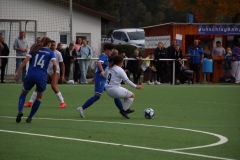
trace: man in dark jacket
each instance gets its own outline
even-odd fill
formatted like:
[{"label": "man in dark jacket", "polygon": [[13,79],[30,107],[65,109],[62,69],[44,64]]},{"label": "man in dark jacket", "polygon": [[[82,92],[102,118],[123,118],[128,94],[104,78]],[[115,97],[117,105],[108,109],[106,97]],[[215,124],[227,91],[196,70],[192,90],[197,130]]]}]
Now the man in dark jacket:
[{"label": "man in dark jacket", "polygon": [[164,71],[166,76],[167,74],[167,62],[165,61],[161,61],[158,59],[166,59],[167,57],[166,47],[165,49],[164,46],[163,42],[159,42],[158,45],[159,46],[155,49],[154,54],[155,60],[154,58],[155,67],[157,70],[157,81],[154,82],[154,84],[162,84],[159,81],[160,77],[162,82],[163,81],[163,77],[164,77],[163,73]]},{"label": "man in dark jacket", "polygon": [[[177,44],[176,40],[172,40],[171,47],[170,45],[167,49],[167,58],[172,59],[174,59],[175,47],[176,43]],[[172,66],[173,62],[171,61],[168,62],[169,76],[169,80],[172,85],[172,74],[173,70]]]},{"label": "man in dark jacket", "polygon": [[[138,84],[138,80],[140,79],[141,73],[141,69],[139,67],[139,61],[143,60],[142,59],[142,58],[143,57],[139,56],[139,52],[136,48],[136,50],[134,50],[134,54],[133,54],[128,58],[133,58],[137,60],[129,60],[127,66],[127,67],[131,74],[132,73],[133,73],[133,77],[135,85],[136,84]],[[140,82],[139,83],[140,85]]]},{"label": "man in dark jacket", "polygon": [[200,83],[200,66],[202,63],[204,55],[204,51],[202,47],[202,46],[199,45],[199,40],[194,40],[194,44],[189,47],[187,51],[187,52],[190,56],[190,69],[196,72],[196,83]]},{"label": "man in dark jacket", "polygon": [[[8,62],[8,58],[0,58],[1,66],[1,83],[5,83],[4,80],[6,66]],[[0,55],[3,56],[9,56],[9,54],[10,52],[8,47],[6,43],[4,43],[4,39],[1,35],[0,38],[0,42],[3,47],[4,48],[0,51]]]},{"label": "man in dark jacket", "polygon": [[177,60],[175,62],[175,84],[180,84],[178,83],[177,82],[176,80],[177,78],[180,73],[182,64],[181,63],[183,57],[182,52],[182,51],[178,45],[175,45],[175,49],[173,57],[173,59]]}]

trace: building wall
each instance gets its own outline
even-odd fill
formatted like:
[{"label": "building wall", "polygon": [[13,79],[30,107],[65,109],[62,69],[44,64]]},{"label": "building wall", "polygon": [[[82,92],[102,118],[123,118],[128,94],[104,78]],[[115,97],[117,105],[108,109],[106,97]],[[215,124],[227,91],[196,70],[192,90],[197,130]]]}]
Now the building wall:
[{"label": "building wall", "polygon": [[[69,28],[70,18],[69,9],[68,5],[60,1],[54,1],[55,3],[50,2],[47,0],[0,0],[0,19],[9,19],[13,20],[17,19],[26,20],[37,20],[37,36],[47,36],[57,42],[60,42],[60,35],[66,35],[67,37],[65,47],[70,43],[70,26]],[[93,49],[95,55],[99,55],[101,40],[101,18],[97,17],[87,14],[80,12],[82,11],[73,10],[73,40],[75,43],[75,36],[80,34],[83,35],[87,35],[89,40],[89,44]],[[1,21],[0,26],[0,33],[5,37],[5,42],[9,45],[10,51],[10,55],[15,56],[15,52],[12,48],[14,40],[17,38],[20,30],[25,30],[26,25],[26,38],[29,45],[30,46],[35,43],[35,24],[32,22],[25,23],[25,21],[19,22],[13,22],[10,30],[10,23]],[[10,57],[7,74],[13,74],[15,69],[15,59]]]}]

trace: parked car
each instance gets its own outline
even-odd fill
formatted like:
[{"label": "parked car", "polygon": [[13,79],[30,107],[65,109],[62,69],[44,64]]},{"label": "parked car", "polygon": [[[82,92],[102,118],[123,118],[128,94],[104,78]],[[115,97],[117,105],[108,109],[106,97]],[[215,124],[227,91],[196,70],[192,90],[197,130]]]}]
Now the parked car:
[{"label": "parked car", "polygon": [[145,44],[145,33],[143,29],[135,28],[127,28],[123,29],[118,29],[114,30],[109,34],[107,35],[110,35],[112,43],[115,44],[129,44],[137,47],[138,48],[144,48]]}]

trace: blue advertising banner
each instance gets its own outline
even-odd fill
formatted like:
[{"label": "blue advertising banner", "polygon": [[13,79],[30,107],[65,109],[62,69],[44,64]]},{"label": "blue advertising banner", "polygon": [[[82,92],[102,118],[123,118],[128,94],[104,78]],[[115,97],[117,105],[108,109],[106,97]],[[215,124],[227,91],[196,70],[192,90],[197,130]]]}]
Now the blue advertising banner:
[{"label": "blue advertising banner", "polygon": [[214,34],[229,35],[240,35],[240,25],[198,25],[198,34],[212,34],[210,35]]}]

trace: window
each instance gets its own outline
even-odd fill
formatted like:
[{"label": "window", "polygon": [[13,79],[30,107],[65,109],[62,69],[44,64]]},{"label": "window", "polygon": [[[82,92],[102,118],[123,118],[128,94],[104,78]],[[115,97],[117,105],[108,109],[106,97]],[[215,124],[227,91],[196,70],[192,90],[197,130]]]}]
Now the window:
[{"label": "window", "polygon": [[121,36],[121,40],[125,41],[126,40],[128,39],[125,33],[122,32]]},{"label": "window", "polygon": [[128,37],[129,35],[130,40],[140,40],[145,39],[145,32],[143,31],[137,31],[135,32],[128,32]]},{"label": "window", "polygon": [[67,35],[60,35],[60,42],[62,42],[64,44],[68,44],[67,41]]},{"label": "window", "polygon": [[114,32],[113,37],[114,39],[121,40],[121,33],[123,32]]}]

